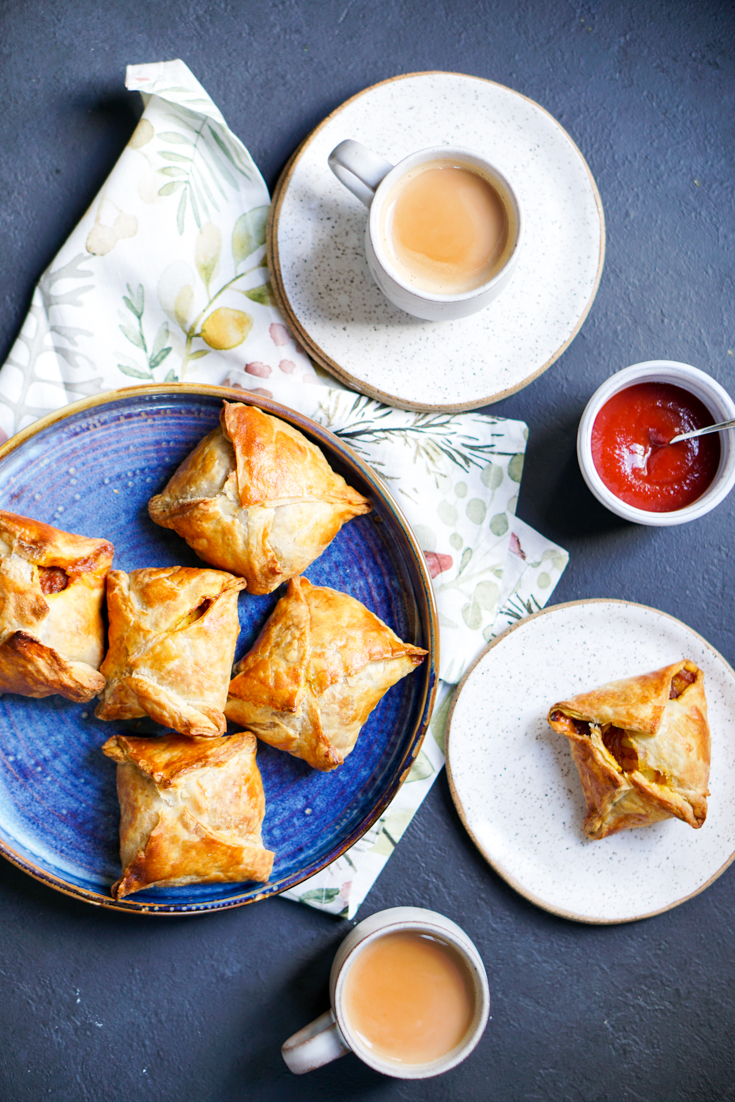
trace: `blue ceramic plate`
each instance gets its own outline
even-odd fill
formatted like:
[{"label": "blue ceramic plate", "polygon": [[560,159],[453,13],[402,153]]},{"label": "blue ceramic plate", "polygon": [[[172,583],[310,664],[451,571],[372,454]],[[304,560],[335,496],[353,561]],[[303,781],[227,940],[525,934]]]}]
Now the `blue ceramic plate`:
[{"label": "blue ceramic plate", "polygon": [[[179,536],[152,523],[147,514],[147,499],[161,488],[194,445],[217,424],[223,398],[251,402],[295,425],[322,448],[334,468],[374,501],[374,512],[350,521],[306,572],[310,581],[346,592],[362,601],[403,638],[430,651],[426,662],[387,693],[364,727],[354,751],[340,768],[326,775],[260,742],[257,756],[267,800],[262,840],[277,855],[270,883],[207,884],[145,891],[117,903],[110,898],[110,886],[119,874],[118,833],[119,814],[114,766],[99,747],[119,725],[95,719],[94,704],[76,705],[56,695],[39,701],[10,694],[0,697],[0,853],[38,879],[77,898],[125,911],[156,913],[204,912],[235,906],[278,893],[317,872],[359,839],[390,802],[418,753],[431,712],[438,660],[436,616],[431,586],[422,555],[402,514],[379,479],[338,438],[308,419],[271,401],[218,387],[177,385],[133,388],[81,401],[32,425],[0,448],[0,505],[75,533],[108,539],[115,544],[114,566],[128,571],[145,566],[204,565]],[[248,650],[283,589],[264,597],[241,593],[239,604],[241,628],[236,657]],[[160,730],[148,720],[128,723],[126,729],[143,734]]]}]

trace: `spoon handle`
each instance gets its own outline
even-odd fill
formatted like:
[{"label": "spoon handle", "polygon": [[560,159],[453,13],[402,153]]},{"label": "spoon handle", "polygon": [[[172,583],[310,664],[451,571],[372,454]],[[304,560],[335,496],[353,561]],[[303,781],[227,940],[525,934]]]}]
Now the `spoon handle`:
[{"label": "spoon handle", "polygon": [[668,444],[673,444],[682,441],[731,428],[735,428],[735,419],[725,422],[691,431],[686,433],[680,434],[670,440]]}]

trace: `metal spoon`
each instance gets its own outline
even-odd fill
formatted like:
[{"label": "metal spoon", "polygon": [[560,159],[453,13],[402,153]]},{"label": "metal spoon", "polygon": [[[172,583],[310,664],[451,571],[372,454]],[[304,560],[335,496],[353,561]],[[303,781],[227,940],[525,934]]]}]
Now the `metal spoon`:
[{"label": "metal spoon", "polygon": [[649,435],[651,445],[655,447],[662,447],[708,434],[721,431],[728,429],[735,428],[735,419],[679,434],[670,439],[666,439],[661,433],[656,430],[650,430]]}]

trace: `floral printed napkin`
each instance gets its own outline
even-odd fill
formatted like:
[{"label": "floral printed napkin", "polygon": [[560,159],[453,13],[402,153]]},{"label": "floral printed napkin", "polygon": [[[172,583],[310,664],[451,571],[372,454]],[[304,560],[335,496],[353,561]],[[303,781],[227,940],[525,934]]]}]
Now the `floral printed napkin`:
[{"label": "floral printed napkin", "polygon": [[142,382],[196,381],[220,384],[231,367],[243,367],[255,377],[279,368],[293,379],[316,376],[308,358],[285,334],[280,313],[270,304],[264,229],[271,201],[265,184],[244,146],[228,129],[218,109],[182,61],[128,67],[126,86],[144,94],[144,114],[104,187],[36,287],[28,316],[0,374],[0,429],[5,438],[46,413],[85,396]]},{"label": "floral printed napkin", "polygon": [[5,439],[41,416],[79,398],[136,383],[196,381],[234,386],[270,396],[322,423],[351,445],[386,481],[416,533],[434,582],[441,627],[441,684],[429,735],[407,781],[372,830],[334,864],[286,895],[334,913],[353,916],[442,768],[447,713],[454,685],[488,642],[507,625],[546,604],[567,562],[567,554],[514,517],[528,429],[523,423],[475,413],[418,413],[393,409],[345,388],[313,367],[272,304],[265,249],[265,228],[270,200],[265,184],[243,144],[231,133],[218,109],[181,60],[128,67],[126,86],[143,94],[145,112],[108,181],[36,287],[28,316],[0,374],[0,439]]}]

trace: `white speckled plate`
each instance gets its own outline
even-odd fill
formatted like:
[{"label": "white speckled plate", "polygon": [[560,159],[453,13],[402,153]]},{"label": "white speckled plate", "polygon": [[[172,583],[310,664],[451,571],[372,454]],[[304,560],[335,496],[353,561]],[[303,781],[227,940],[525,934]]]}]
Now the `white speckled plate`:
[{"label": "white speckled plate", "polygon": [[[485,858],[510,885],[537,905],[565,917],[591,923],[628,922],[673,908],[707,887],[733,860],[735,848],[735,671],[702,637],[681,622],[660,611],[625,601],[592,600],[554,606],[523,621],[493,643],[462,681],[451,713],[447,754],[452,795],[465,827]],[[704,670],[712,743],[709,808],[705,825],[698,831],[675,819],[592,842],[582,832],[585,802],[566,739],[552,731],[545,716],[554,703],[613,680],[660,668],[688,656]]]},{"label": "white speckled plate", "polygon": [[[274,289],[283,310],[313,359],[351,386],[385,402],[406,408],[457,410],[476,408],[521,389],[552,364],[576,335],[594,299],[603,265],[605,241],[604,220],[599,194],[583,156],[564,129],[538,104],[503,86],[480,78],[453,73],[429,72],[396,77],[361,92],[328,116],[300,147],[282,175],[275,193],[269,230],[269,256]],[[339,183],[328,168],[327,157],[336,144],[347,137],[358,140],[395,163],[410,152],[436,144],[455,144],[482,151],[511,179],[520,196],[524,214],[524,245],[514,276],[497,300],[484,310],[462,321],[436,323],[417,320],[390,305],[373,282],[364,259],[363,238],[368,210]]]}]

